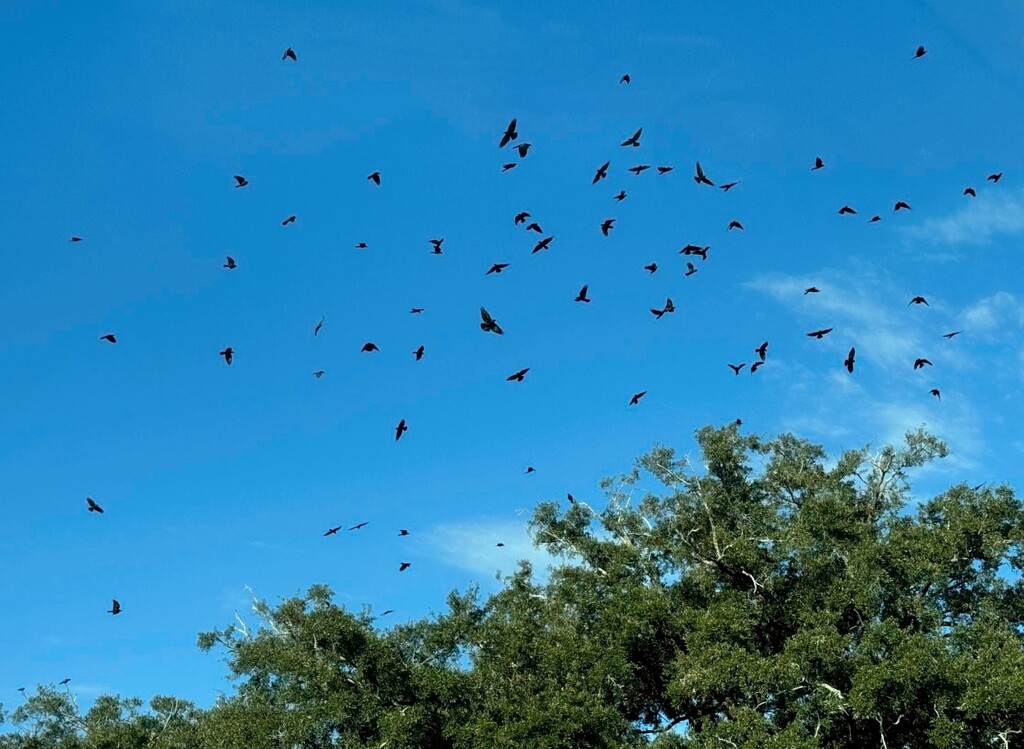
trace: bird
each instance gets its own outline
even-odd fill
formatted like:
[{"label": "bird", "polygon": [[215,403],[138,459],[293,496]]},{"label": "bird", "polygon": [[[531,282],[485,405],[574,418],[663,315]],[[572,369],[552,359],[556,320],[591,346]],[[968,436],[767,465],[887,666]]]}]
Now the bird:
[{"label": "bird", "polygon": [[406,529],[400,529],[398,535],[401,536],[405,536],[409,535],[409,531]]},{"label": "bird", "polygon": [[416,361],[420,361],[423,357],[425,352],[425,347],[421,344],[413,353]]},{"label": "bird", "polygon": [[293,49],[290,47],[287,48],[282,56],[282,62],[286,59],[290,59],[297,62],[297,57]]},{"label": "bird", "polygon": [[925,358],[916,358],[913,367],[914,370],[920,369],[927,365],[927,366],[931,366],[932,362]]},{"label": "bird", "polygon": [[528,231],[533,231],[537,233],[543,233],[543,229],[538,222],[531,222],[524,228]]},{"label": "bird", "polygon": [[686,261],[687,270],[684,274],[685,277],[688,277],[698,272],[696,268],[692,262]]},{"label": "bird", "polygon": [[69,241],[70,242],[75,243],[83,241],[81,237],[77,236],[72,236]]},{"label": "bird", "polygon": [[[576,503],[575,497],[571,493],[567,493],[567,499],[571,505]],[[641,393],[634,396],[634,399],[637,399],[642,396],[646,393]],[[629,405],[635,405],[632,401]]]},{"label": "bird", "polygon": [[524,368],[507,377],[505,381],[512,381],[523,382],[526,374],[529,370],[529,368]]},{"label": "bird", "polygon": [[592,181],[592,184],[595,184],[602,179],[605,179],[607,176],[607,171],[610,165],[610,161],[606,161],[603,165],[598,168]]},{"label": "bird", "polygon": [[653,275],[658,269],[657,263],[653,263],[644,266],[644,269],[649,271]]},{"label": "bird", "polygon": [[908,306],[914,304],[923,304],[927,306],[930,306],[927,301],[923,296],[915,296],[908,302]]},{"label": "bird", "polygon": [[325,370],[317,370],[313,372],[314,377],[319,380],[319,379],[323,377],[325,373]]},{"label": "bird", "polygon": [[497,544],[496,542],[496,547],[503,547],[506,545],[502,542],[498,542]]},{"label": "bird", "polygon": [[292,215],[287,218],[281,222],[282,227],[283,226],[287,225],[296,221],[296,215]]},{"label": "bird", "polygon": [[349,531],[357,530],[361,529],[367,525],[368,525],[368,521],[363,521],[352,526],[347,529]]},{"label": "bird", "polygon": [[443,237],[439,239],[432,239],[428,240],[433,247],[433,254],[442,254],[441,247],[444,241]]},{"label": "bird", "polygon": [[532,466],[528,466],[525,472],[523,473],[527,474],[535,472],[536,469]]},{"label": "bird", "polygon": [[381,175],[379,171],[375,171],[368,176],[367,180],[373,181],[378,187],[381,183]]},{"label": "bird", "polygon": [[738,229],[742,231],[745,229],[739,221],[734,220],[729,223],[727,231],[730,231],[734,229]]},{"label": "bird", "polygon": [[574,300],[575,302],[590,303],[591,301],[587,296],[588,289],[588,285],[584,284],[581,288]]},{"label": "bird", "polygon": [[841,215],[853,215],[857,213],[855,210],[847,205],[845,205],[837,212]]},{"label": "bird", "polygon": [[853,373],[854,369],[856,349],[852,346],[847,357],[844,362],[844,366],[849,373]]},{"label": "bird", "polygon": [[[635,393],[632,397],[628,405],[632,406],[638,404],[641,398],[646,395],[647,391],[640,391],[639,393]],[[572,499],[572,495],[569,495],[570,501],[575,501]]]},{"label": "bird", "polygon": [[809,337],[813,337],[820,340],[827,334],[833,330],[833,328],[827,328],[814,331],[806,334]]},{"label": "bird", "polygon": [[406,562],[402,562],[401,561],[399,570],[400,572],[404,571],[410,567],[411,563]]},{"label": "bird", "polygon": [[233,175],[236,182],[235,189],[242,188],[248,186],[249,183],[245,176],[239,175]]},{"label": "bird", "polygon": [[934,396],[941,401],[941,397],[940,390],[936,388],[934,388],[929,391],[930,394]]},{"label": "bird", "polygon": [[721,189],[726,192],[727,192],[740,183],[740,181],[735,181],[721,185],[719,185],[719,189]]},{"label": "bird", "polygon": [[484,275],[495,274],[500,274],[505,268],[509,267],[509,263],[494,263],[490,268]]},{"label": "bird", "polygon": [[525,223],[526,219],[531,217],[531,213],[523,211],[516,214],[514,218],[514,225],[518,226],[520,223]]},{"label": "bird", "polygon": [[634,147],[640,147],[640,138],[643,128],[641,127],[630,137],[619,145],[625,147],[631,146]]},{"label": "bird", "polygon": [[341,530],[343,526],[338,526],[334,527],[330,527],[323,535],[324,537],[328,536],[335,535]]},{"label": "bird", "polygon": [[529,150],[533,145],[530,143],[522,143],[515,146],[516,151],[517,151],[520,158],[525,158],[527,155]]},{"label": "bird", "polygon": [[395,439],[397,442],[408,429],[408,427],[405,419],[403,417],[400,421],[395,430]]},{"label": "bird", "polygon": [[322,316],[321,320],[315,325],[314,332],[314,336],[316,337],[322,328],[324,323],[325,317]]},{"label": "bird", "polygon": [[714,186],[714,183],[710,181],[705,174],[699,162],[696,162],[694,180],[698,184],[705,184],[710,186]]},{"label": "bird", "polygon": [[484,307],[480,307],[480,313],[482,320],[479,327],[485,332],[493,332],[499,335],[503,335],[503,331],[496,321],[492,317]]},{"label": "bird", "polygon": [[233,348],[229,346],[220,352],[219,353],[220,356],[224,357],[226,363],[229,367],[232,363],[233,359]]},{"label": "bird", "polygon": [[962,333],[964,331],[954,331],[956,332],[951,332],[943,335],[942,337],[947,339],[951,339],[956,336]]},{"label": "bird", "polygon": [[507,127],[503,135],[499,144],[499,148],[502,148],[510,142],[518,138],[517,123],[517,119],[513,118]]},{"label": "bird", "polygon": [[517,163],[513,162],[509,162],[502,165],[502,172],[506,172],[516,167]]},{"label": "bird", "polygon": [[71,679],[70,678],[66,678],[60,682],[59,681],[59,685],[61,685],[65,686],[69,683]]},{"label": "bird", "polygon": [[740,371],[746,366],[746,363],[742,363],[737,365],[729,363],[728,366],[733,371],[735,375],[739,375]]},{"label": "bird", "polygon": [[533,249],[531,254],[534,254],[540,251],[549,249],[550,244],[553,239],[553,236],[549,236],[538,242]]},{"label": "bird", "polygon": [[966,196],[976,197],[976,190],[972,187],[968,187],[963,190],[963,195]]},{"label": "bird", "polygon": [[657,319],[661,319],[666,313],[670,313],[675,311],[674,305],[671,299],[667,297],[666,303],[664,308],[660,310],[656,309],[651,309],[650,311]]},{"label": "bird", "polygon": [[227,255],[225,265],[224,263],[222,267],[229,269],[233,269],[237,268],[237,264],[233,257]]},{"label": "bird", "polygon": [[617,219],[612,218],[610,219],[605,219],[600,226],[602,234],[606,237],[608,236],[610,231],[614,228],[614,224]]},{"label": "bird", "polygon": [[630,76],[628,73],[623,75],[620,79],[619,84],[629,84],[631,80]]},{"label": "bird", "polygon": [[93,512],[103,514],[104,512],[103,508],[90,497],[87,497],[86,499],[88,507],[88,512]]},{"label": "bird", "polygon": [[907,210],[911,210],[911,207],[906,202],[902,201],[897,201],[894,205],[893,211],[896,212],[902,209]]},{"label": "bird", "polygon": [[118,615],[122,611],[120,603],[117,599],[112,599],[112,608],[106,612],[114,615]]},{"label": "bird", "polygon": [[927,52],[926,48],[922,45],[919,45],[914,54],[914,58],[912,59],[917,59],[923,57]]},{"label": "bird", "polygon": [[810,293],[818,293],[821,291],[816,287],[812,286],[804,290],[803,294],[806,295]]},{"label": "bird", "polygon": [[100,340],[105,340],[112,344],[117,342],[116,336],[113,334],[106,334],[102,336],[101,335]]},{"label": "bird", "polygon": [[620,202],[624,200],[627,196],[626,190],[621,190],[617,195],[613,196],[613,200],[614,199]]},{"label": "bird", "polygon": [[815,161],[814,165],[811,170],[818,170],[824,167],[825,165],[824,161],[819,157],[815,157]]},{"label": "bird", "polygon": [[657,171],[659,175],[663,175],[673,171],[674,167],[670,166],[658,166]]},{"label": "bird", "polygon": [[378,347],[375,343],[371,342],[367,342],[362,346],[361,351],[364,352],[370,352],[379,351]]},{"label": "bird", "polygon": [[367,249],[367,245],[365,242],[361,242],[355,245],[356,250],[357,249]]},{"label": "bird", "polygon": [[761,367],[764,363],[764,361],[759,361],[752,363],[749,370],[751,374],[755,373],[759,367]]},{"label": "bird", "polygon": [[383,611],[380,616],[385,616],[394,612],[394,610],[392,609],[388,609],[384,611]]},{"label": "bird", "polygon": [[764,341],[761,345],[754,349],[755,353],[757,353],[761,361],[765,361],[768,345],[768,341]]},{"label": "bird", "polygon": [[994,183],[998,183],[1002,177],[1004,173],[1000,172],[991,174],[987,177],[987,181],[990,181]]},{"label": "bird", "polygon": [[694,245],[686,245],[680,252],[680,254],[689,255],[699,255],[703,260],[707,260],[707,252],[710,248],[710,245],[702,247]]},{"label": "bird", "polygon": [[628,169],[628,171],[638,175],[642,172],[650,168],[650,165],[646,165],[640,164],[642,165],[637,165]]},{"label": "bird", "polygon": [[417,308],[413,307],[415,308],[411,308],[410,313],[413,314],[419,314],[423,312],[425,308]]},{"label": "bird", "polygon": [[875,215],[869,219],[868,223],[876,223],[882,220],[880,215]]}]

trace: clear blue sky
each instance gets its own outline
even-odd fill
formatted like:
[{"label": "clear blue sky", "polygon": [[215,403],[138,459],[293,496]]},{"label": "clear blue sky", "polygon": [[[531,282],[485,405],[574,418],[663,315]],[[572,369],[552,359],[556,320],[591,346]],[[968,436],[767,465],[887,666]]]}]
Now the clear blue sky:
[{"label": "clear blue sky", "polygon": [[[246,603],[245,585],[271,601],[325,581],[350,608],[396,609],[393,622],[441,608],[445,592],[511,569],[528,548],[519,510],[570,492],[594,501],[600,477],[624,470],[656,441],[691,450],[693,429],[742,417],[745,429],[770,434],[789,429],[835,449],[892,439],[923,423],[949,441],[955,456],[919,477],[922,493],[962,480],[1022,482],[1021,400],[1024,203],[1020,125],[1024,118],[1024,9],[1015,2],[865,2],[843,10],[831,4],[679,3],[273,3],[221,1],[189,3],[8,2],[0,8],[5,50],[0,62],[0,258],[0,490],[3,500],[0,702],[18,704],[16,688],[71,677],[80,695],[173,693],[207,705],[225,684],[223,664],[194,648],[196,632],[227,624]],[[517,211],[528,211],[554,239],[550,252],[530,254],[537,236],[512,225]],[[532,150],[522,161],[496,144],[513,115]],[[755,374],[733,375],[725,364],[754,361],[753,347],[768,339],[768,362]],[[689,242],[713,247],[689,279],[679,249]],[[696,159],[716,182],[742,180],[729,194],[693,183]],[[481,304],[506,328],[504,338],[479,331]],[[676,167],[668,175],[626,173],[637,162]],[[648,312],[668,296],[678,311],[658,321]],[[362,522],[368,527],[323,539],[327,526]],[[591,186],[595,167],[610,159],[609,179]],[[853,344],[859,355],[852,377],[841,364]],[[640,149],[617,145],[642,125]],[[107,508],[103,517],[85,512],[86,495]],[[444,255],[432,256],[427,239],[444,236]],[[819,343],[803,335],[822,326],[835,331]],[[396,445],[392,429],[403,417],[410,430]],[[217,354],[229,344],[237,353],[230,369]],[[114,596],[125,609],[116,619],[104,613]],[[512,264],[502,275],[483,275],[496,261]],[[597,226],[611,216],[618,221],[607,239]],[[592,304],[572,302],[587,282]],[[523,384],[504,377],[530,366]],[[935,365],[913,372],[917,356]],[[931,306],[907,306],[920,293]],[[251,181],[233,190],[234,173]]]}]

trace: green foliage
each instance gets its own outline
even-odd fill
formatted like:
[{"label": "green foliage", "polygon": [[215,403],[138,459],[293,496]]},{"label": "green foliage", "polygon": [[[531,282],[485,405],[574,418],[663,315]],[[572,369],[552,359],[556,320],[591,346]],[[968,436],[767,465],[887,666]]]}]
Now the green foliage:
[{"label": "green foliage", "polygon": [[[787,434],[771,440],[741,435],[733,426],[698,430],[699,464],[657,446],[628,474],[604,481],[606,506],[540,504],[530,524],[537,543],[565,559],[542,583],[525,562],[485,601],[476,589],[449,595],[444,613],[382,631],[367,612],[353,614],[335,605],[325,585],[274,606],[256,601],[257,626],[243,622],[199,635],[200,648],[224,650],[237,689],[204,712],[169,698],[156,698],[144,713],[138,700],[103,697],[82,717],[69,694],[44,687],[10,715],[17,731],[0,738],[0,749],[43,747],[216,747],[220,749],[479,747],[715,749],[901,747],[1020,746],[1024,733],[1024,507],[1009,487],[955,487],[911,507],[910,473],[947,453],[941,441],[920,431],[907,434],[904,446],[846,451],[831,462],[821,447]],[[641,491],[658,481],[661,491]]]}]

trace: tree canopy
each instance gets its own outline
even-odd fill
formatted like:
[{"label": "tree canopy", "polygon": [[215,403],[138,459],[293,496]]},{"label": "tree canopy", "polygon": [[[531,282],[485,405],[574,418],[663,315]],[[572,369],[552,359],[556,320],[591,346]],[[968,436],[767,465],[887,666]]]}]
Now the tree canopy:
[{"label": "tree canopy", "polygon": [[42,685],[8,716],[14,730],[0,737],[0,749],[116,747],[217,747],[221,749],[479,747],[835,748],[1023,746],[1024,736],[1024,507],[1009,486],[956,484],[932,499],[917,501],[910,493],[910,471],[948,454],[943,442],[921,431],[908,433],[903,446],[850,450],[830,459],[821,447],[788,434],[772,439],[743,435],[735,425],[698,430],[699,461],[656,446],[628,473],[602,482],[606,505],[541,503],[529,524],[536,543],[562,559],[544,578],[523,561],[498,592],[483,597],[477,588],[451,592],[442,613],[382,630],[370,611],[351,613],[333,602],[331,589],[321,584],[276,606],[257,600],[253,626],[243,620],[199,635],[200,649],[224,652],[236,689],[205,710],[172,697],[156,697],[144,711],[140,700],[104,695],[82,715],[70,691]]}]

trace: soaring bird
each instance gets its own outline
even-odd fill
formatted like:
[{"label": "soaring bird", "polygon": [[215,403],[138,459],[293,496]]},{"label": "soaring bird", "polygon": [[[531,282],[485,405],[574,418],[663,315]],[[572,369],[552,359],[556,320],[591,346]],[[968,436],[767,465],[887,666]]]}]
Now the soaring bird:
[{"label": "soaring bird", "polygon": [[699,162],[696,162],[694,180],[698,184],[705,184],[710,186],[714,186],[714,183],[708,179]]},{"label": "soaring bird", "polygon": [[113,334],[107,334],[100,337],[100,340],[105,340],[111,343],[117,343],[116,336]]},{"label": "soaring bird", "polygon": [[853,215],[857,213],[854,209],[847,205],[845,205],[837,212],[841,215]]},{"label": "soaring bird", "polygon": [[373,181],[378,187],[381,183],[381,175],[379,171],[375,171],[368,176],[367,180]]},{"label": "soaring bird", "polygon": [[922,368],[927,365],[931,367],[932,363],[931,361],[925,358],[916,358],[912,369],[916,370]]},{"label": "soaring bird", "polygon": [[603,165],[598,168],[592,181],[592,184],[595,184],[602,179],[605,179],[607,176],[607,171],[610,165],[610,161],[606,161]]},{"label": "soaring bird", "polygon": [[431,239],[427,241],[433,246],[432,254],[442,254],[442,250],[441,247],[444,241],[443,237],[439,239]]},{"label": "soaring bird", "polygon": [[908,306],[914,304],[923,304],[927,306],[930,306],[927,301],[923,296],[915,296],[908,302]]},{"label": "soaring bird", "polygon": [[361,351],[364,352],[370,352],[379,351],[378,347],[375,343],[371,342],[367,342],[362,346]]},{"label": "soaring bird", "polygon": [[401,561],[399,570],[400,572],[404,571],[410,567],[411,563],[406,562],[402,562]]},{"label": "soaring bird", "polygon": [[480,313],[482,320],[479,327],[485,332],[493,332],[499,335],[503,335],[503,331],[496,321],[492,317],[484,307],[480,307]]},{"label": "soaring bird", "polygon": [[955,331],[943,335],[942,337],[948,339],[950,339],[962,333],[964,331]]},{"label": "soaring bird", "polygon": [[653,275],[658,269],[657,263],[653,263],[644,266],[644,269],[649,271]]},{"label": "soaring bird", "polygon": [[674,167],[670,166],[658,166],[657,171],[659,175],[663,175],[673,171]]},{"label": "soaring bird", "polygon": [[509,267],[509,263],[494,263],[490,268],[484,275],[495,274],[500,274],[505,268]]},{"label": "soaring bird", "polygon": [[520,223],[525,223],[526,219],[530,218],[531,216],[530,212],[523,211],[515,214],[514,221],[514,225],[518,226]]},{"label": "soaring bird", "polygon": [[523,473],[528,474],[535,472],[536,469],[532,466],[528,466],[525,472]]},{"label": "soaring bird", "polygon": [[806,295],[810,293],[818,293],[821,291],[816,287],[812,286],[804,290],[803,294]]},{"label": "soaring bird", "polygon": [[902,201],[897,201],[894,205],[893,211],[896,212],[902,209],[905,210],[911,210],[911,207],[906,202]]},{"label": "soaring bird", "polygon": [[88,512],[93,512],[103,514],[104,512],[103,508],[90,497],[87,497],[86,499],[88,507]]},{"label": "soaring bird", "polygon": [[667,313],[671,313],[675,311],[675,308],[671,298],[667,298],[664,308],[660,310],[654,309],[649,310],[657,319],[661,319],[662,316]]},{"label": "soaring bird", "polygon": [[641,127],[629,138],[620,144],[620,146],[627,147],[625,146],[640,147],[640,138],[643,128]]},{"label": "soaring bird", "polygon": [[518,154],[520,158],[525,158],[527,155],[529,150],[532,146],[532,143],[521,143],[514,147]]},{"label": "soaring bird", "polygon": [[352,526],[347,529],[348,531],[359,530],[368,525],[368,521],[363,521]]},{"label": "soaring bird", "polygon": [[707,253],[710,248],[710,245],[702,247],[694,245],[686,245],[680,252],[680,254],[689,255],[699,255],[703,261],[707,259]]},{"label": "soaring bird", "polygon": [[927,52],[926,48],[922,45],[919,45],[914,54],[914,58],[912,59],[917,59],[923,57]]},{"label": "soaring bird", "polygon": [[512,381],[523,382],[526,374],[530,368],[524,368],[514,373],[506,378],[506,381]]},{"label": "soaring bird", "polygon": [[630,76],[628,73],[623,75],[620,79],[619,84],[629,84],[631,80]]},{"label": "soaring bird", "polygon": [[59,681],[59,685],[67,686],[71,679],[70,678],[66,678],[60,682]]},{"label": "soaring bird", "polygon": [[541,226],[540,226],[538,222],[530,222],[525,228],[526,231],[532,231],[543,234],[543,230]]},{"label": "soaring bird", "polygon": [[518,138],[517,123],[517,119],[513,118],[507,127],[503,135],[499,144],[499,148],[502,148],[510,142]]},{"label": "soaring bird", "polygon": [[406,529],[400,529],[398,535],[401,536],[408,536],[410,532]]},{"label": "soaring bird", "polygon": [[853,373],[854,369],[855,361],[855,357],[856,351],[854,347],[851,347],[847,357],[844,362],[845,367],[849,373]]},{"label": "soaring bird", "polygon": [[419,314],[423,312],[425,308],[417,308],[413,307],[415,308],[411,308],[410,313],[413,314]]},{"label": "soaring bird", "polygon": [[963,190],[963,195],[966,196],[976,197],[976,190],[972,187],[968,187]]},{"label": "soaring bird", "polygon": [[319,380],[320,379],[324,376],[325,372],[326,371],[321,369],[313,372],[314,377]]},{"label": "soaring bird", "polygon": [[606,237],[609,235],[609,231],[613,229],[616,219],[612,218],[610,219],[605,219],[600,226],[602,234]]},{"label": "soaring bird", "polygon": [[234,175],[234,178],[236,181],[235,189],[246,187],[249,183],[245,177],[241,175]]},{"label": "soaring bird", "polygon": [[425,352],[425,347],[421,344],[413,353],[416,361],[420,361],[423,357]]},{"label": "soaring bird", "polygon": [[998,183],[1002,177],[1004,173],[1000,172],[991,174],[987,177],[987,181],[990,181],[994,183]]},{"label": "soaring bird", "polygon": [[617,195],[613,196],[613,200],[614,199],[620,202],[624,200],[627,196],[626,190],[621,190]]},{"label": "soaring bird", "polygon": [[117,599],[112,599],[112,608],[106,612],[113,615],[117,615],[122,612],[121,606]]},{"label": "soaring bird", "polygon": [[70,239],[69,242],[75,243],[83,241],[81,237],[73,235]]},{"label": "soaring bird", "polygon": [[285,51],[281,59],[283,61],[286,59],[290,59],[297,62],[297,57],[293,49],[290,47],[285,50]]},{"label": "soaring bird", "polygon": [[819,157],[815,157],[815,163],[811,170],[818,170],[824,167],[825,165],[824,161]]},{"label": "soaring bird", "polygon": [[753,374],[766,362],[762,361],[757,361],[750,365],[749,373]]},{"label": "soaring bird", "polygon": [[549,236],[537,242],[533,249],[531,254],[534,254],[540,251],[549,249],[550,244],[553,239],[553,236]]},{"label": "soaring bird", "polygon": [[754,350],[758,355],[761,361],[765,361],[768,347],[768,341],[764,341],[761,345]]},{"label": "soaring bird", "polygon": [[814,331],[806,334],[809,337],[813,337],[820,340],[827,334],[833,330],[833,328],[827,328]]},{"label": "soaring bird", "polygon": [[224,263],[222,267],[229,269],[234,269],[238,267],[233,257],[227,255],[225,265]]},{"label": "soaring bird", "polygon": [[719,186],[719,188],[726,192],[727,192],[740,183],[740,181],[733,181]]},{"label": "soaring bird", "polygon": [[322,328],[324,323],[325,317],[322,316],[321,320],[315,325],[314,332],[314,336],[316,337]]},{"label": "soaring bird", "polygon": [[367,249],[368,245],[364,242],[360,242],[354,246],[357,249]]},{"label": "soaring bird", "polygon": [[941,397],[940,390],[936,388],[934,388],[929,391],[931,395],[935,396],[937,399],[941,400]]},{"label": "soaring bird", "polygon": [[743,231],[744,229],[743,225],[738,221],[734,220],[729,223],[727,231],[730,231],[736,229]]},{"label": "soaring bird", "polygon": [[284,226],[295,222],[298,216],[295,215],[291,215],[281,222],[281,225]]},{"label": "soaring bird", "polygon": [[874,215],[869,219],[868,223],[876,223],[881,221],[881,216],[879,215]]},{"label": "soaring bird", "polygon": [[396,428],[395,433],[395,439],[397,442],[408,429],[405,418],[402,418]]},{"label": "soaring bird", "polygon": [[220,352],[219,353],[220,356],[224,357],[226,363],[229,367],[232,363],[233,359],[233,348],[229,346]]},{"label": "soaring bird", "polygon": [[330,527],[323,535],[324,537],[328,536],[335,535],[341,530],[343,526],[338,526],[334,527]]},{"label": "soaring bird", "polygon": [[588,289],[588,285],[583,285],[579,292],[574,300],[576,302],[590,303],[591,301],[587,296]]},{"label": "soaring bird", "polygon": [[728,366],[733,371],[735,375],[739,375],[740,371],[746,366],[746,363],[743,363],[736,365],[729,363]]},{"label": "soaring bird", "polygon": [[[641,398],[646,395],[647,391],[641,391],[633,395],[628,405],[632,406],[638,404]],[[571,494],[570,497],[571,500]]]},{"label": "soaring bird", "polygon": [[696,268],[692,262],[686,261],[687,270],[684,274],[684,276],[688,277],[698,272]]},{"label": "soaring bird", "polygon": [[646,170],[650,168],[650,165],[640,164],[642,165],[637,165],[628,169],[628,171],[637,175]]},{"label": "soaring bird", "polygon": [[509,162],[502,165],[502,172],[506,172],[516,167],[517,163],[513,162]]}]

